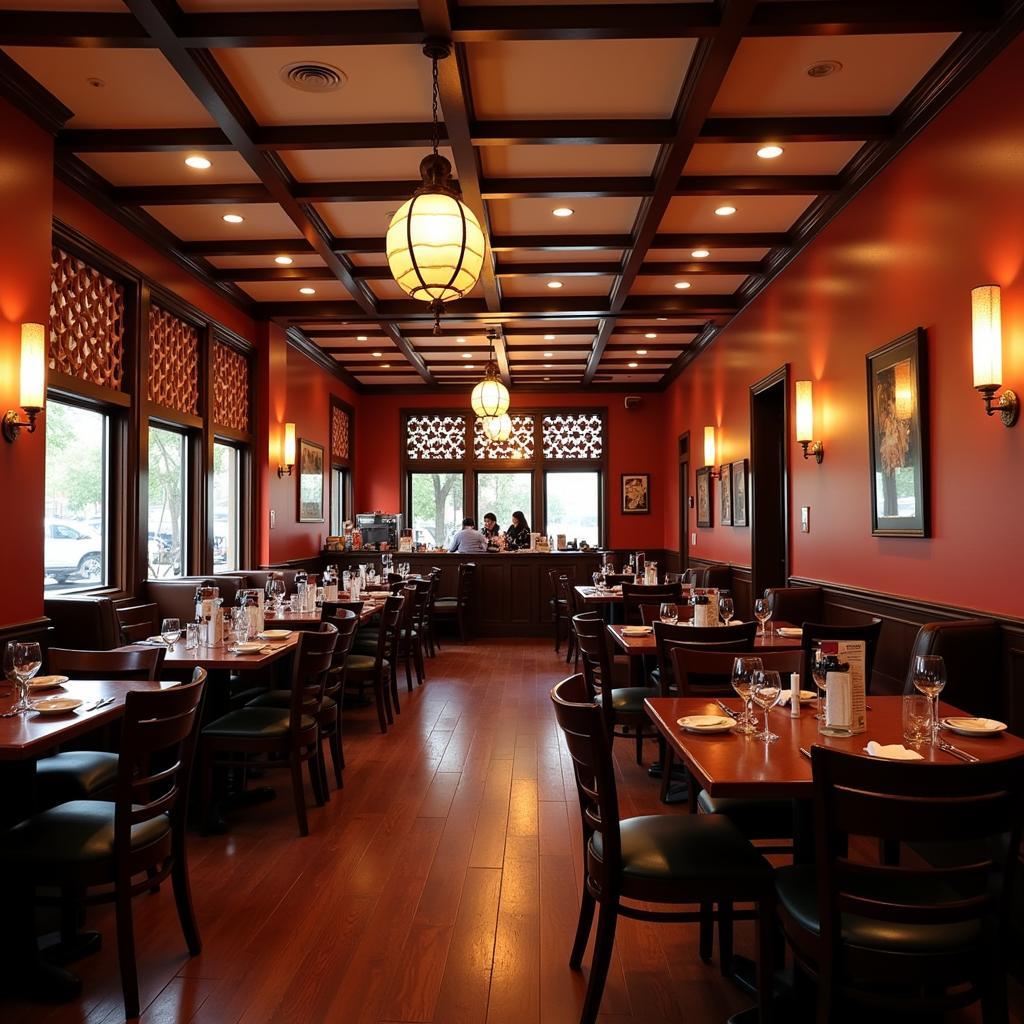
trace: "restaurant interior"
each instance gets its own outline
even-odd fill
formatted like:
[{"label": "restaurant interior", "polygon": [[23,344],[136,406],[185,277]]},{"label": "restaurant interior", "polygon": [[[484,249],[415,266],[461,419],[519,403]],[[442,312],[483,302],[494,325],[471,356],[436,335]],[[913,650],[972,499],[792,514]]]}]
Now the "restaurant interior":
[{"label": "restaurant interior", "polygon": [[0,589],[0,1018],[4,1023],[649,1024],[857,1020],[1024,1022],[1024,697],[1022,392],[1024,374],[1024,0],[0,0],[0,554],[6,585]]}]

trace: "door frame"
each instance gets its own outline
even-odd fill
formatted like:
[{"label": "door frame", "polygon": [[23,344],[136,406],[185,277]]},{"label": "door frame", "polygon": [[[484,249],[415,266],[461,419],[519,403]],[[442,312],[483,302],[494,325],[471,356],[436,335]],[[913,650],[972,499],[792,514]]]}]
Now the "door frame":
[{"label": "door frame", "polygon": [[685,431],[678,436],[677,443],[678,467],[679,521],[679,571],[684,573],[687,569],[689,562],[688,556],[689,544],[689,463],[690,459],[689,448],[690,431]]},{"label": "door frame", "polygon": [[785,364],[750,386],[750,467],[751,479],[748,485],[748,496],[750,504],[751,542],[751,574],[753,599],[757,598],[761,593],[756,576],[758,564],[756,555],[757,545],[757,526],[756,491],[753,480],[757,470],[754,459],[757,418],[755,411],[757,397],[765,391],[781,383],[784,389],[782,462],[783,468],[782,501],[784,569],[783,585],[788,585],[791,570],[790,473],[789,441],[790,431],[790,408],[789,393],[790,363]]}]

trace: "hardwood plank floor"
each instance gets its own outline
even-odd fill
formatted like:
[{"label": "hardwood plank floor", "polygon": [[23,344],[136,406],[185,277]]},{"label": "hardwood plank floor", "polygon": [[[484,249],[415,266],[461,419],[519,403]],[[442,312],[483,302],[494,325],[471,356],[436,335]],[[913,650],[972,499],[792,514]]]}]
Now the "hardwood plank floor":
[{"label": "hardwood plank floor", "polygon": [[[464,647],[451,642],[428,666],[428,682],[411,695],[401,692],[402,712],[389,734],[380,736],[372,708],[345,714],[346,784],[324,808],[309,807],[311,836],[298,839],[285,774],[269,773],[279,799],[235,814],[227,836],[190,838],[191,875],[204,948],[199,958],[187,958],[168,888],[134,902],[145,1024],[413,1024],[575,1024],[584,995],[589,954],[581,975],[567,968],[582,881],[579,813],[572,768],[549,707],[548,690],[566,671],[547,640],[487,640]],[[621,921],[600,1018],[603,1024],[699,1024],[723,1021],[750,1001],[697,958],[695,927]],[[123,1019],[111,913],[99,908],[88,922],[105,934],[102,952],[76,965],[85,985],[80,1002],[56,1008],[10,1001],[0,1004],[3,1024],[112,1024]],[[657,785],[634,763],[632,742],[618,741],[615,751],[622,815],[686,812],[660,805]],[[737,928],[737,950],[752,952],[750,927]],[[1021,1022],[1024,999],[1012,986],[1013,1021]]]}]

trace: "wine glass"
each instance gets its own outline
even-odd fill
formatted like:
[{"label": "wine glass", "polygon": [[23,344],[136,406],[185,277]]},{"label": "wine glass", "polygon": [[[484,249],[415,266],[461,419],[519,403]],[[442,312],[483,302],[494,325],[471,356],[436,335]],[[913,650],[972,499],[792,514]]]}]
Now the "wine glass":
[{"label": "wine glass", "polygon": [[678,609],[676,604],[667,602],[661,604],[659,610],[659,617],[661,622],[672,625],[676,625],[678,621]]},{"label": "wine glass", "polygon": [[820,643],[815,643],[811,665],[812,677],[816,685],[817,695],[817,709],[816,720],[823,721],[825,716],[823,702],[826,690],[827,676],[827,671],[825,657]]},{"label": "wine glass", "polygon": [[269,581],[267,585],[268,598],[271,605],[275,610],[281,610],[286,592],[286,585],[283,580],[275,578]]},{"label": "wine glass", "polygon": [[744,711],[736,720],[737,724],[734,731],[744,735],[750,735],[757,731],[756,721],[753,716],[750,705],[753,679],[756,673],[763,670],[763,663],[760,657],[738,656],[734,660],[731,682],[733,689],[744,702]]},{"label": "wine glass", "polygon": [[754,703],[764,711],[764,730],[756,734],[755,738],[761,739],[767,744],[777,741],[781,737],[771,731],[769,725],[769,711],[778,704],[781,694],[781,685],[779,672],[762,670],[754,673],[751,688],[751,696]]},{"label": "wine glass", "polygon": [[166,645],[170,648],[180,639],[182,631],[179,618],[170,617],[163,619],[161,627],[161,637]]},{"label": "wine glass", "polygon": [[763,597],[755,600],[754,605],[754,615],[760,625],[760,634],[763,638],[767,635],[766,626],[771,617],[772,613],[768,599]]},{"label": "wine glass", "polygon": [[18,699],[11,710],[15,712],[23,712],[33,709],[28,699],[29,691],[29,683],[39,670],[42,663],[40,643],[36,642],[12,642],[7,645],[10,653],[12,675],[17,685]]},{"label": "wine glass", "polygon": [[600,572],[594,572],[592,575],[592,579],[593,585],[596,590],[600,589],[600,584],[602,578]]},{"label": "wine glass", "polygon": [[943,657],[935,655],[918,655],[915,659],[913,675],[914,686],[918,691],[931,699],[933,703],[932,728],[932,746],[938,746],[938,728],[939,724],[938,705],[938,698],[946,683],[946,671]]},{"label": "wine glass", "polygon": [[719,608],[720,614],[726,626],[728,626],[731,619],[735,614],[733,598],[727,594],[721,594],[719,602]]}]

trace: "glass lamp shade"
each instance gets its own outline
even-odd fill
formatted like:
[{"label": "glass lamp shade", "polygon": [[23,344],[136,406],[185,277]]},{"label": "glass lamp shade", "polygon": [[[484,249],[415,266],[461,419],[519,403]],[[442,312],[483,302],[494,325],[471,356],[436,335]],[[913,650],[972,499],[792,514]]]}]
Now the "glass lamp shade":
[{"label": "glass lamp shade", "polygon": [[485,436],[490,442],[501,442],[507,440],[512,434],[512,422],[507,412],[498,416],[486,417],[482,418],[482,429]]},{"label": "glass lamp shade", "polygon": [[704,431],[704,458],[705,466],[714,466],[716,453],[715,436],[715,430],[714,426],[705,426]]},{"label": "glass lamp shade", "polygon": [[497,376],[495,365],[489,364],[485,376],[474,388],[471,398],[471,405],[477,416],[484,418],[500,417],[507,412],[509,406],[510,398],[508,390],[504,384]]},{"label": "glass lamp shade", "polygon": [[999,286],[987,285],[972,289],[973,384],[975,388],[996,388],[1002,384],[1001,292]]},{"label": "glass lamp shade", "polygon": [[295,424],[291,422],[286,422],[284,428],[282,458],[283,464],[287,467],[291,467],[295,465],[296,457],[296,431]]},{"label": "glass lamp shade", "polygon": [[796,407],[796,442],[813,441],[814,428],[813,411],[813,383],[809,380],[798,380],[795,385]]},{"label": "glass lamp shade", "polygon": [[41,410],[45,403],[47,358],[46,353],[46,329],[43,324],[33,323],[21,324],[20,400],[21,406],[27,410]]}]

